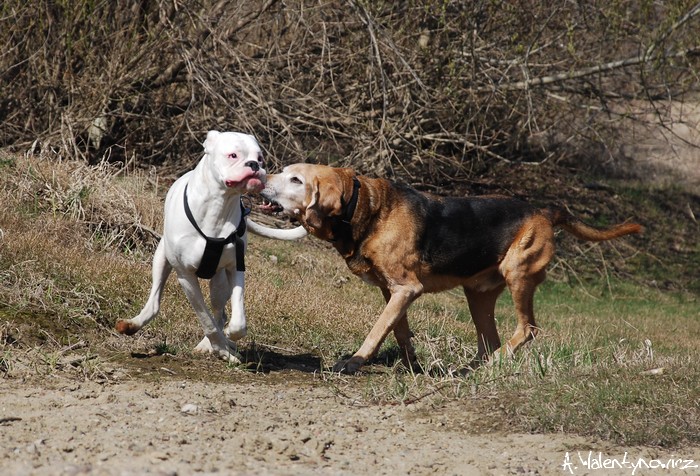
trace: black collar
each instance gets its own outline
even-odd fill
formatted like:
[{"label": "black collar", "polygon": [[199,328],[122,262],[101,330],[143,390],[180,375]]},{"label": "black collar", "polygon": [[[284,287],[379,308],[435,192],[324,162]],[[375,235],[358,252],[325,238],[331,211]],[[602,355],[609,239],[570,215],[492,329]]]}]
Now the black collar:
[{"label": "black collar", "polygon": [[332,237],[329,241],[333,242],[336,247],[341,246],[338,250],[343,254],[345,253],[344,249],[348,244],[353,242],[353,231],[351,221],[354,215],[358,201],[359,195],[359,190],[361,186],[360,182],[355,176],[353,179],[353,189],[351,197],[346,205],[341,196],[341,202],[343,213],[333,219],[331,227]]},{"label": "black collar", "polygon": [[[349,224],[352,219],[357,205],[359,194],[359,189],[361,188],[361,184],[357,177],[353,177],[353,189],[351,197],[345,208],[344,214],[342,216],[342,221]],[[341,202],[342,204],[342,197]]]}]

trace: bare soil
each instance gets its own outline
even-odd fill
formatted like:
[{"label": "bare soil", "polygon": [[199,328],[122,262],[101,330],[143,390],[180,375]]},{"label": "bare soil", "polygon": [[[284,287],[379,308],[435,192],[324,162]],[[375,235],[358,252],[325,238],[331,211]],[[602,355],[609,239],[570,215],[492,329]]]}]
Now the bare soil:
[{"label": "bare soil", "polygon": [[[601,458],[619,462],[680,459],[700,461],[700,448],[664,449],[617,446],[609,442],[565,434],[521,434],[504,431],[500,423],[488,428],[499,416],[486,413],[478,398],[455,400],[426,398],[411,404],[373,404],[349,395],[361,393],[367,377],[327,378],[314,371],[315,361],[309,356],[285,357],[278,355],[264,363],[259,373],[228,369],[224,363],[206,358],[163,355],[120,354],[94,357],[104,362],[93,375],[85,376],[86,361],[95,356],[67,351],[53,363],[53,371],[42,376],[25,364],[32,362],[28,352],[26,362],[15,362],[11,376],[0,381],[0,465],[3,474],[72,475],[95,474],[115,475],[150,474],[456,474],[541,474],[595,474],[633,474],[631,466],[599,471],[594,466]],[[634,474],[655,474],[644,468]],[[693,474],[691,470],[676,470],[677,474]]]},{"label": "bare soil", "polygon": [[700,100],[681,102],[671,101],[666,108],[656,112],[656,115],[649,114],[640,121],[632,124],[627,133],[625,144],[621,149],[621,153],[638,161],[642,170],[648,173],[647,180],[665,183],[679,184],[697,192],[700,185]]}]

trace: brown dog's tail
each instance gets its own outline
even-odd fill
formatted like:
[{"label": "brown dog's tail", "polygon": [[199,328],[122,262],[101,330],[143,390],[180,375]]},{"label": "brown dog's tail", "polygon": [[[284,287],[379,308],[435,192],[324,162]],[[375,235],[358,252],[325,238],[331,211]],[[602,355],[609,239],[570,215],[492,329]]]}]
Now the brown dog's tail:
[{"label": "brown dog's tail", "polygon": [[604,241],[609,240],[633,233],[638,233],[642,231],[641,225],[634,223],[626,223],[620,224],[604,229],[600,229],[586,224],[564,209],[557,207],[549,207],[544,210],[545,215],[551,222],[555,226],[559,226],[568,232],[580,239],[588,241]]}]

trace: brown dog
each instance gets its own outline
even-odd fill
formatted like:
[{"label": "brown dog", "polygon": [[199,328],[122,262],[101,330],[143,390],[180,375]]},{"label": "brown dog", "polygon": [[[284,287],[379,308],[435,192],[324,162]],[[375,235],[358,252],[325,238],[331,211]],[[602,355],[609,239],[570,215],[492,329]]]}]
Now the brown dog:
[{"label": "brown dog", "polygon": [[[404,364],[414,367],[416,359],[406,314],[409,305],[422,294],[447,290],[459,286],[463,287],[478,335],[478,353],[472,365],[488,360],[490,353],[500,350],[498,355],[509,355],[535,336],[538,330],[533,313],[533,296],[536,288],[545,278],[546,268],[554,253],[554,227],[559,226],[580,239],[591,241],[602,241],[641,231],[640,225],[631,223],[617,225],[604,230],[588,226],[563,209],[552,207],[539,209],[517,199],[499,196],[445,198],[429,195],[384,179],[375,179],[357,175],[350,169],[307,164],[295,164],[284,168],[283,173],[270,175],[261,196],[270,202],[263,205],[263,212],[282,212],[299,221],[312,234],[333,244],[354,274],[381,289],[387,304],[361,347],[350,359],[337,362],[332,370],[347,373],[354,373],[375,354],[390,331],[394,331]],[[505,287],[510,288],[518,319],[515,333],[502,349],[494,318],[495,302]]]}]

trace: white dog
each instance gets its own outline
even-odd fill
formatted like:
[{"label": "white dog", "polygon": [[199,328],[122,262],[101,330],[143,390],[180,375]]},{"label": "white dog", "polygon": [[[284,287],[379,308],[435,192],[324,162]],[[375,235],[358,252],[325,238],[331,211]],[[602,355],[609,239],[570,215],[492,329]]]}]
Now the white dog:
[{"label": "white dog", "polygon": [[[214,354],[228,361],[239,363],[235,343],[228,339],[238,340],[247,334],[247,326],[243,300],[244,274],[243,254],[247,239],[246,228],[260,235],[278,239],[293,240],[305,236],[306,232],[302,227],[286,230],[268,228],[249,220],[246,227],[245,210],[241,201],[241,193],[258,193],[264,188],[266,179],[261,149],[254,137],[243,133],[210,131],[204,143],[204,156],[195,168],[178,179],[167,192],[164,210],[164,231],[153,258],[152,276],[153,282],[148,301],[138,316],[128,320],[118,320],[116,330],[123,334],[132,335],[158,315],[164,285],[172,269],[176,271],[178,279],[202,326],[205,336],[194,350]],[[210,279],[211,313],[207,307],[197,277]],[[231,317],[225,329],[225,304],[231,298]]]}]

